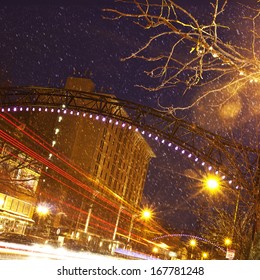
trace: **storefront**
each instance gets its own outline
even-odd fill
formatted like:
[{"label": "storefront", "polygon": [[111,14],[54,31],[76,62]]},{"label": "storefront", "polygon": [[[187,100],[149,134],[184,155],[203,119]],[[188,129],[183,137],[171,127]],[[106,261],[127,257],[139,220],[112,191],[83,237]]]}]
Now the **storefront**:
[{"label": "storefront", "polygon": [[27,226],[31,226],[34,222],[32,219],[32,216],[34,209],[33,205],[29,203],[7,195],[0,193],[0,232],[13,232],[23,234],[25,231]]}]

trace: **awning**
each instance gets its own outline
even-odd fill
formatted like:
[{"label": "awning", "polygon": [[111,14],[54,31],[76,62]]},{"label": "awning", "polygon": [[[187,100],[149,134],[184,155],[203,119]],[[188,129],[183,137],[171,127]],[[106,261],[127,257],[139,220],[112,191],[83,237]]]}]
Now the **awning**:
[{"label": "awning", "polygon": [[20,220],[29,222],[34,223],[35,221],[30,218],[24,216],[11,213],[10,213],[7,211],[1,211],[0,209],[0,218],[1,216],[17,219],[15,220]]}]

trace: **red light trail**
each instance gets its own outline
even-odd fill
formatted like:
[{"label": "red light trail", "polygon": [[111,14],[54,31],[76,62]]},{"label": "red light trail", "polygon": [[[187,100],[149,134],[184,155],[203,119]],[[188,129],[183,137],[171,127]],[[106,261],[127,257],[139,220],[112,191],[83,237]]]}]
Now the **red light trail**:
[{"label": "red light trail", "polygon": [[[66,172],[62,169],[34,151],[16,139],[12,137],[3,131],[1,131],[0,135],[3,139],[11,144],[26,154],[40,162],[45,166],[51,169],[64,178],[75,184],[81,188],[87,191],[93,195],[94,190],[89,187],[73,176]],[[12,116],[8,115],[14,120],[12,121],[2,114],[0,114],[1,117],[15,128],[31,139],[38,145],[43,148],[47,151],[52,154],[71,168],[75,170],[88,179],[93,181],[91,177],[86,175],[83,171],[69,162],[60,155],[47,143],[36,134],[32,131],[27,128],[28,132],[24,129],[20,130],[21,123]],[[93,201],[95,200],[78,191],[74,188],[58,179],[43,171],[42,173],[61,183],[67,187],[89,199]],[[119,205],[99,194],[95,194],[98,198],[111,205],[114,209],[118,209],[121,207]],[[157,223],[153,223],[153,225],[149,224],[150,225],[145,225],[154,231],[156,227],[165,232]],[[127,209],[123,207],[122,213],[126,214],[129,218],[132,217],[131,213],[127,211]],[[116,214],[118,213],[112,210],[104,205],[99,203],[96,200],[95,203],[103,207]],[[109,190],[109,194],[113,193],[116,199],[118,199],[118,195],[117,195],[107,188],[104,188],[104,186],[100,186],[106,191]],[[135,209],[120,197],[121,206],[123,203],[128,205],[126,206]],[[141,223],[145,223],[139,219],[138,222]],[[14,121],[18,122],[17,125]]]}]

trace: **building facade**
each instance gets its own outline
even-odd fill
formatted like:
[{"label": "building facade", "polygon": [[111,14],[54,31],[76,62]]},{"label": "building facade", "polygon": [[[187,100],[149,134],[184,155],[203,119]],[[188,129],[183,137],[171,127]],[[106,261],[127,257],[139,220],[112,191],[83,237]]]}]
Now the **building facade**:
[{"label": "building facade", "polygon": [[26,228],[34,224],[34,220],[32,219],[35,208],[36,196],[36,192],[40,175],[40,167],[36,161],[17,150],[5,142],[1,141],[0,143],[1,149],[0,156],[1,160],[0,169],[0,232],[12,232],[21,234],[25,233]]},{"label": "building facade", "polygon": [[[65,108],[59,112],[48,113],[37,110],[13,114],[25,127],[25,131],[33,131],[35,138],[40,137],[35,149],[49,163],[42,159],[41,179],[35,188],[36,198],[33,203],[34,208],[39,204],[45,204],[50,210],[48,217],[40,220],[35,213],[36,228],[41,223],[48,224],[50,229],[48,233],[60,234],[64,230],[74,238],[78,238],[82,235],[90,239],[94,236],[100,236],[105,240],[119,240],[126,241],[129,233],[129,229],[132,217],[139,211],[147,172],[150,160],[155,155],[146,141],[139,132],[118,125],[117,121],[103,122],[99,116],[89,114],[85,119],[76,115],[64,114]],[[79,78],[67,78],[66,89],[79,91],[94,92],[94,85],[91,80]],[[24,142],[32,142],[28,135],[23,137]]]}]

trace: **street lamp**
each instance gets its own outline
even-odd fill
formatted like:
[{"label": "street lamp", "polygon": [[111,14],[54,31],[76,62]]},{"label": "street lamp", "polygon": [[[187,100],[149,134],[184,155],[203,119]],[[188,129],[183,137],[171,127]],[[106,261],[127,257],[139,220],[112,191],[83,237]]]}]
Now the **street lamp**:
[{"label": "street lamp", "polygon": [[153,213],[151,212],[153,211],[147,208],[146,208],[142,210],[141,214],[141,218],[145,219],[143,220],[148,220],[152,218]]},{"label": "street lamp", "polygon": [[130,225],[129,230],[127,242],[129,243],[131,238],[132,231],[134,222],[135,219],[139,217],[140,219],[149,220],[152,218],[153,214],[152,210],[148,208],[144,208],[140,213],[133,214],[132,216]]},{"label": "street lamp", "polygon": [[191,250],[191,259],[193,259],[193,251],[194,249],[197,245],[197,240],[193,238],[194,239],[190,239],[189,244],[190,245],[192,249]]},{"label": "street lamp", "polygon": [[39,232],[44,229],[44,227],[43,222],[46,217],[50,212],[49,208],[45,205],[43,204],[39,204],[36,208],[36,212],[39,218],[38,219],[38,224],[37,222],[38,228],[38,230]]},{"label": "street lamp", "polygon": [[[214,174],[211,174],[204,177],[203,182],[204,187],[208,189],[210,192],[214,194],[215,193],[219,190],[222,185],[222,178]],[[236,223],[239,205],[240,197],[240,189],[237,185],[236,189],[238,192],[236,196],[236,203],[235,207],[233,220],[231,234],[231,238],[234,239]],[[226,244],[227,244],[226,242],[229,242],[228,247],[232,242],[230,238],[229,241],[225,241],[225,245]]]},{"label": "street lamp", "polygon": [[232,244],[232,240],[229,238],[225,238],[224,242],[227,247],[228,247]]},{"label": "street lamp", "polygon": [[38,214],[38,215],[42,217],[43,216],[47,216],[45,215],[49,214],[49,208],[47,206],[43,205],[38,205],[36,209],[36,211]]},{"label": "street lamp", "polygon": [[219,191],[219,190],[221,186],[221,181],[220,177],[219,177],[215,175],[211,174],[206,176],[203,178],[203,184],[206,189],[208,189],[211,193],[215,193],[215,192]]},{"label": "street lamp", "polygon": [[208,257],[208,253],[207,252],[203,252],[202,255],[202,260],[209,258]]},{"label": "street lamp", "polygon": [[197,242],[196,239],[191,239],[189,242],[190,246],[192,247],[196,247],[197,246]]},{"label": "street lamp", "polygon": [[152,252],[156,254],[160,251],[159,250],[157,247],[153,247]]}]

